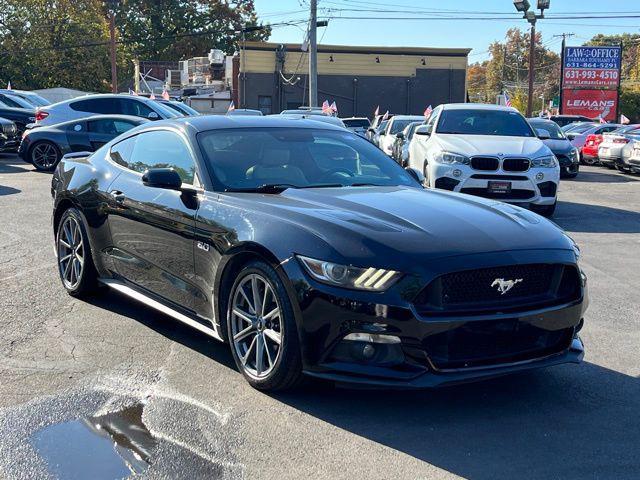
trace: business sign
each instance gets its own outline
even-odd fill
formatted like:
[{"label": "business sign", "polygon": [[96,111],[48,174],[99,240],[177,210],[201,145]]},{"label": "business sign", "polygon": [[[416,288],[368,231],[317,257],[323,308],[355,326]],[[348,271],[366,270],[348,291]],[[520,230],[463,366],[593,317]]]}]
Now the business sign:
[{"label": "business sign", "polygon": [[607,121],[616,122],[616,116],[618,95],[616,90],[581,90],[563,89],[563,97],[562,114],[569,115],[580,115],[595,119],[602,118]]},{"label": "business sign", "polygon": [[621,47],[616,46],[612,47],[566,47],[564,53],[563,88],[601,88],[616,89],[619,85],[621,62]]}]

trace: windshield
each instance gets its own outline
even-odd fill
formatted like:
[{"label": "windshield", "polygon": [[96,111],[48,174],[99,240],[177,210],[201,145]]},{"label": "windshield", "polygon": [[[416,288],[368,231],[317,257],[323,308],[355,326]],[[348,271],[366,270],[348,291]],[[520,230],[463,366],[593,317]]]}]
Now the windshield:
[{"label": "windshield", "polygon": [[403,131],[408,125],[414,122],[418,119],[413,118],[411,119],[398,119],[393,121],[391,126],[391,130],[390,133],[392,134],[396,134]]},{"label": "windshield", "polygon": [[50,102],[44,98],[36,94],[32,93],[28,94],[20,94],[21,98],[23,98],[33,105],[36,106],[46,106],[51,105],[51,102]]},{"label": "windshield", "polygon": [[536,121],[530,123],[534,128],[538,136],[547,137],[554,140],[559,140],[566,139],[566,137],[558,125],[553,122],[534,122]]},{"label": "windshield", "polygon": [[380,132],[382,132],[386,130],[386,127],[389,121],[390,120],[386,120],[381,122],[377,129]]},{"label": "windshield", "polygon": [[611,133],[616,134],[623,134],[630,133],[639,128],[638,125],[628,125],[630,126],[625,126],[617,129],[611,132]]},{"label": "windshield", "polygon": [[158,102],[154,102],[154,108],[164,114],[164,118],[173,118],[180,117],[184,116],[184,114]]},{"label": "windshield", "polygon": [[251,191],[267,185],[273,185],[296,188],[360,186],[365,185],[396,186],[400,185],[419,187],[418,183],[401,167],[371,143],[348,131],[299,128],[245,128],[216,130],[199,133],[197,139],[212,168],[214,181],[220,189],[231,191]]},{"label": "windshield", "polygon": [[356,128],[360,127],[364,128],[368,128],[370,125],[370,123],[368,119],[342,119],[342,120],[347,127]]},{"label": "windshield", "polygon": [[598,124],[591,123],[588,123],[584,124],[579,124],[574,127],[566,132],[567,133],[579,134],[587,131],[594,127],[594,126]]},{"label": "windshield", "polygon": [[531,128],[522,115],[515,111],[501,110],[473,109],[454,109],[448,110],[444,109],[441,113],[437,128],[437,133],[446,134],[481,135],[527,137],[533,137],[534,134]]},{"label": "windshield", "polygon": [[33,105],[24,99],[20,97],[11,95],[3,95],[0,99],[3,103],[10,107],[15,108],[30,109],[34,109]]}]

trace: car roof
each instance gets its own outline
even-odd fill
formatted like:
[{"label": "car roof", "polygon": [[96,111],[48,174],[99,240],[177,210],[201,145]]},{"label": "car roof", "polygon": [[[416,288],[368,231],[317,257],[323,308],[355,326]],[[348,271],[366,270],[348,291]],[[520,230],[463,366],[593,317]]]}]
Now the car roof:
[{"label": "car roof", "polygon": [[64,100],[47,106],[39,107],[41,109],[47,109],[52,108],[55,106],[69,104],[74,102],[98,98],[108,98],[115,99],[124,97],[128,97],[142,101],[151,102],[154,101],[146,97],[134,95],[126,94],[88,94],[90,95],[85,95]]},{"label": "car roof", "polygon": [[81,122],[98,120],[102,119],[106,119],[123,120],[140,123],[140,124],[149,122],[151,121],[143,117],[133,116],[129,115],[111,114],[105,114],[103,115],[94,115],[87,117],[78,118],[51,125],[45,125],[38,128],[56,128],[61,126],[65,126],[71,124],[76,124]]},{"label": "car roof", "polygon": [[424,119],[424,116],[418,115],[396,115],[391,119],[392,121],[399,120],[416,120],[416,121]]},{"label": "car roof", "polygon": [[338,125],[326,123],[304,118],[298,115],[276,115],[265,116],[247,116],[205,115],[185,117],[180,117],[172,119],[152,122],[152,126],[169,125],[180,125],[189,126],[198,131],[205,131],[219,129],[250,128],[310,128],[332,130],[343,132],[346,130]]},{"label": "car roof", "polygon": [[449,104],[443,104],[442,106],[444,110],[462,110],[466,109],[475,110],[491,110],[500,111],[519,112],[514,107],[510,107],[501,105],[490,104],[470,103],[451,103]]}]

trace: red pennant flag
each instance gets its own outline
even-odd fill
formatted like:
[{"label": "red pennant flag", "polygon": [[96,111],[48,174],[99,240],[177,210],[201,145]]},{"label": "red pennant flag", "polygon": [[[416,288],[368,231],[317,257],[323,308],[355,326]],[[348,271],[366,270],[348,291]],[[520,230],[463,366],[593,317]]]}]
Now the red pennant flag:
[{"label": "red pennant flag", "polygon": [[8,81],[7,90],[12,90],[11,83],[12,82]]},{"label": "red pennant flag", "polygon": [[334,100],[330,106],[332,113],[334,113],[334,114],[338,112],[337,106]]},{"label": "red pennant flag", "polygon": [[379,107],[378,105],[374,113],[374,118],[378,116],[379,114]]},{"label": "red pennant flag", "polygon": [[227,112],[230,112],[235,110],[235,106],[233,101],[232,100],[228,108]]},{"label": "red pennant flag", "polygon": [[387,110],[383,116],[382,119],[382,121],[384,121],[388,120],[389,116],[389,111]]}]

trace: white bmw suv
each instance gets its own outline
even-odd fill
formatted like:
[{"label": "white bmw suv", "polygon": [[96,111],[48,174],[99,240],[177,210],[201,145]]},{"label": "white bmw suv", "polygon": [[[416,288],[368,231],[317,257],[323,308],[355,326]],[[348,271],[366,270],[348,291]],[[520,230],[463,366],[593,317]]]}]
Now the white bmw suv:
[{"label": "white bmw suv", "polygon": [[556,205],[560,171],[557,159],[548,147],[540,140],[523,116],[515,108],[493,105],[471,104],[445,104],[435,108],[425,125],[417,127],[410,145],[409,166],[424,173],[426,186],[484,197],[527,206],[546,217],[553,215]]}]

